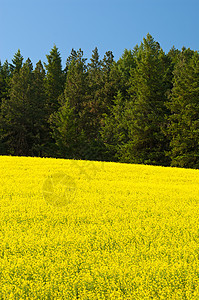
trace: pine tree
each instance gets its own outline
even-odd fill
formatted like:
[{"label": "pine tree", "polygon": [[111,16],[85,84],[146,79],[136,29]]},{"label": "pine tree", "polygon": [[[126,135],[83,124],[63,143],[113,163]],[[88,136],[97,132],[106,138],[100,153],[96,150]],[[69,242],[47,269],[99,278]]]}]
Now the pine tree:
[{"label": "pine tree", "polygon": [[167,114],[167,110],[165,105],[166,97],[167,85],[165,82],[165,66],[163,56],[165,55],[160,47],[159,43],[155,42],[152,36],[149,33],[141,45],[136,54],[136,68],[132,69],[131,74],[129,91],[131,99],[127,104],[125,111],[130,140],[128,144],[124,145],[125,161],[136,163],[167,165],[169,162],[165,155],[168,146],[168,142],[163,133],[162,128],[165,122],[165,114]]},{"label": "pine tree", "polygon": [[48,156],[53,157],[57,155],[57,148],[55,144],[55,140],[52,137],[52,132],[50,123],[51,117],[51,115],[58,111],[58,110],[60,106],[59,102],[59,98],[62,94],[64,90],[65,76],[65,71],[62,71],[62,66],[61,57],[57,47],[54,44],[54,46],[51,50],[49,55],[46,55],[48,63],[44,64],[47,71],[45,78],[46,103],[47,113],[47,126],[48,138],[47,138],[45,146],[46,150],[45,155]]},{"label": "pine tree", "polygon": [[0,104],[1,104],[3,96],[4,90],[4,80],[2,72],[2,68],[1,61],[0,62]]},{"label": "pine tree", "polygon": [[9,154],[18,155],[28,155],[29,153],[28,137],[30,130],[30,125],[28,128],[27,124],[29,124],[29,102],[32,97],[32,91],[31,87],[32,81],[32,67],[28,59],[19,72],[15,72],[11,81],[10,96],[8,99],[3,99],[2,106],[2,112],[1,124],[3,132],[3,138],[4,142],[7,147]]},{"label": "pine tree", "polygon": [[87,75],[87,70],[86,63],[85,65],[86,60],[83,56],[83,52],[80,48],[76,55],[76,58],[71,60],[71,62],[69,66],[68,65],[68,69],[64,92],[65,98],[68,98],[72,107],[75,107],[75,110],[77,114],[81,114],[82,108],[83,105],[84,107],[84,98],[86,91],[87,87],[87,83],[86,79]]},{"label": "pine tree", "polygon": [[87,103],[87,68],[85,63],[86,59],[83,57],[83,53],[81,49],[78,50],[74,59],[71,59],[68,65],[68,69],[64,93],[59,99],[60,103],[60,107],[58,111],[54,113],[51,117],[51,127],[53,131],[53,136],[59,148],[60,156],[70,158],[79,158],[84,159],[87,155],[87,139],[86,135],[87,127],[86,111]]},{"label": "pine tree", "polygon": [[76,61],[78,59],[78,55],[77,51],[73,48],[72,48],[71,52],[68,58],[67,59],[66,63],[65,72],[67,75],[67,72],[71,63],[74,61]]},{"label": "pine tree", "polygon": [[120,90],[125,98],[128,97],[129,81],[131,69],[134,69],[135,67],[135,55],[134,51],[125,49],[123,54],[121,58],[118,61],[116,65],[116,67],[118,71],[118,75],[120,78]]},{"label": "pine tree", "polygon": [[62,69],[61,57],[57,47],[54,45],[49,55],[46,55],[48,62],[45,66],[47,72],[45,80],[45,86],[47,97],[48,112],[49,116],[53,113],[58,110],[59,106],[59,102],[58,100],[59,96],[63,93],[64,87],[64,83],[65,79],[63,70]]},{"label": "pine tree", "polygon": [[93,132],[93,140],[95,145],[92,151],[97,153],[97,159],[104,160],[111,159],[109,158],[113,156],[108,153],[108,149],[106,141],[106,136],[108,133],[108,125],[109,115],[111,118],[111,115],[115,99],[116,96],[121,87],[121,80],[120,73],[118,70],[117,65],[114,59],[113,53],[110,51],[106,52],[102,61],[100,61],[98,53],[97,48],[95,48],[92,56],[90,64],[88,64],[88,77],[90,81],[90,106],[93,110],[90,110],[90,120],[92,125],[90,131]]},{"label": "pine tree", "polygon": [[11,75],[10,70],[9,64],[7,60],[6,60],[2,66],[0,63],[0,106],[2,102],[3,97],[4,98],[8,98],[9,88],[9,83]]},{"label": "pine tree", "polygon": [[114,97],[117,93],[117,81],[115,81],[115,70],[113,67],[115,62],[114,60],[114,56],[112,52],[113,51],[107,51],[104,56],[104,57],[102,61],[102,83],[103,83],[100,97],[101,99],[100,108],[101,106],[102,113],[108,113],[111,106],[112,106]]},{"label": "pine tree", "polygon": [[6,154],[6,148],[3,142],[3,130],[1,124],[1,107],[3,100],[4,99],[8,99],[9,89],[10,72],[10,68],[7,59],[2,66],[0,61],[0,154]]},{"label": "pine tree", "polygon": [[125,115],[124,116],[124,112],[126,104],[129,100],[129,96],[128,92],[129,86],[130,71],[135,67],[135,61],[134,52],[130,50],[125,49],[124,53],[117,63],[114,63],[111,69],[111,76],[114,83],[115,96],[113,97],[112,104],[109,109],[104,115],[103,123],[101,127],[100,131],[104,145],[106,148],[106,157],[110,160],[123,161],[123,153],[122,149],[123,145],[127,143],[129,139]]},{"label": "pine tree", "polygon": [[35,156],[42,155],[42,133],[45,132],[44,126],[45,118],[45,92],[42,88],[42,82],[44,78],[44,71],[40,62],[37,65],[35,71],[33,71],[33,67],[29,58],[27,60],[19,71],[14,73],[10,85],[9,99],[3,99],[1,109],[1,126],[3,142],[6,146],[8,154],[16,155]]},{"label": "pine tree", "polygon": [[77,125],[76,116],[74,112],[74,107],[71,107],[71,105],[68,98],[65,99],[64,95],[63,94],[60,98],[61,105],[57,112],[51,115],[50,120],[52,132],[52,135],[55,140],[57,148],[58,148],[57,154],[59,157],[66,158],[79,158],[78,151],[78,136],[76,131]]},{"label": "pine tree", "polygon": [[32,148],[32,153],[36,156],[47,156],[48,152],[48,144],[50,139],[48,121],[48,112],[46,104],[45,78],[45,70],[40,60],[36,65],[35,69],[33,72],[33,78],[32,87],[33,91],[32,106],[33,129],[34,142]]},{"label": "pine tree", "polygon": [[[87,105],[87,119],[89,124],[90,130],[89,129],[90,137],[91,139],[95,139],[97,143],[100,138],[99,131],[101,119],[102,118],[101,113],[101,106],[100,108],[101,101],[101,97],[103,89],[102,72],[102,63],[99,57],[99,55],[97,47],[93,50],[92,56],[90,60],[90,63],[88,63],[88,78],[87,76],[88,83],[89,93]],[[98,142],[101,144],[101,141]]]},{"label": "pine tree", "polygon": [[117,161],[123,161],[123,157],[124,155],[122,146],[127,143],[129,139],[128,136],[128,131],[127,131],[125,115],[124,116],[125,102],[126,102],[122,94],[122,92],[118,92],[114,99],[114,103],[109,113],[104,115],[104,121],[103,126],[102,126],[100,131],[102,138],[106,151],[104,157],[105,155],[106,160]]},{"label": "pine tree", "polygon": [[174,84],[171,95],[170,100],[167,105],[171,111],[171,115],[169,119],[168,129],[168,133],[171,139],[171,150],[169,154],[172,166],[196,168],[199,168],[199,97],[199,54],[189,49],[183,49],[178,62],[175,67],[174,72]]},{"label": "pine tree", "polygon": [[23,62],[23,55],[22,57],[21,53],[19,48],[16,54],[15,52],[14,58],[12,60],[12,64],[10,64],[10,69],[12,76],[15,73],[19,73],[20,69],[22,68]]}]

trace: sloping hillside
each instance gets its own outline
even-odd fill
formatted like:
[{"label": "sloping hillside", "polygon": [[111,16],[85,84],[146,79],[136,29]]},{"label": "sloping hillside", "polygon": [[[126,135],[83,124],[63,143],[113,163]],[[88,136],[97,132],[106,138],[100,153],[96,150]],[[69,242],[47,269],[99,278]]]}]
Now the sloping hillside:
[{"label": "sloping hillside", "polygon": [[0,299],[198,299],[199,295],[199,171],[195,170],[137,165],[56,159],[0,156],[0,199],[1,203],[0,216]]}]

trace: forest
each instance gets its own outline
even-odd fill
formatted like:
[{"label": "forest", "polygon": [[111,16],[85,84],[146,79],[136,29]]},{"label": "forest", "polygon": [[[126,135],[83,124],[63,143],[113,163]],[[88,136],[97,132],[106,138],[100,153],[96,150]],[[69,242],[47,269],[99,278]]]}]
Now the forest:
[{"label": "forest", "polygon": [[116,62],[112,51],[107,51],[101,60],[97,47],[93,50],[90,60],[85,59],[82,49],[72,50],[63,68],[61,54],[55,44],[47,56],[47,63],[38,62],[34,69],[30,57],[25,61],[19,49],[11,61],[0,62],[0,155],[50,157],[87,160],[106,161],[179,167],[188,168],[199,168],[199,52],[185,47],[179,50],[172,46],[169,52],[165,53],[158,42],[148,33],[140,45],[136,45],[132,50],[125,49],[121,57]]}]

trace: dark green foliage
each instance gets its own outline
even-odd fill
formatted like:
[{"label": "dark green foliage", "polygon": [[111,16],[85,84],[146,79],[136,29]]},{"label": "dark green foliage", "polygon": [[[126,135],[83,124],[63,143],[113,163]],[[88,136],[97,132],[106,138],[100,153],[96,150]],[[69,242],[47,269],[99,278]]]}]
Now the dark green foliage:
[{"label": "dark green foliage", "polygon": [[136,45],[133,50],[125,50],[121,58],[116,63],[112,51],[107,51],[101,61],[97,47],[93,51],[91,59],[88,63],[81,49],[77,51],[73,49],[66,61],[65,70],[62,69],[61,55],[55,45],[47,56],[47,62],[44,69],[40,60],[34,70],[29,58],[23,65],[23,57],[18,49],[10,65],[7,61],[0,65],[0,154],[60,157],[67,158],[97,160],[103,160],[160,165],[199,168],[199,53],[190,49],[183,48],[181,52],[173,47],[166,55],[159,45],[149,33],[140,46]]},{"label": "dark green foliage", "polygon": [[[99,131],[102,119],[102,115],[107,107],[105,104],[106,99],[104,95],[104,81],[103,74],[107,76],[110,71],[110,66],[112,62],[112,58],[111,53],[108,54],[107,65],[105,58],[103,66],[101,60],[100,62],[97,48],[94,49],[90,64],[86,65],[86,60],[83,56],[81,49],[76,52],[73,48],[71,54],[67,62],[67,74],[64,93],[61,99],[61,106],[57,113],[52,116],[51,120],[53,131],[53,135],[62,157],[66,157],[78,159],[89,159],[96,160],[103,159],[104,145],[103,145]],[[106,68],[106,72],[102,72],[102,68]]]},{"label": "dark green foliage", "polygon": [[91,126],[95,143],[95,148],[97,148],[98,155],[100,160],[111,160],[115,158],[107,150],[108,143],[103,139],[106,139],[102,132],[105,132],[108,127],[107,123],[108,123],[107,119],[111,114],[114,105],[114,101],[115,97],[121,86],[120,82],[121,82],[120,74],[117,67],[113,54],[111,51],[106,52],[102,61],[99,60],[97,49],[95,49],[92,56],[88,71],[89,76],[90,88],[90,103],[90,114]]},{"label": "dark green foliage", "polygon": [[64,73],[62,69],[61,57],[57,47],[54,45],[49,55],[46,55],[48,62],[45,66],[47,73],[45,79],[45,85],[47,100],[48,112],[49,116],[56,111],[59,107],[58,97],[61,95],[64,89]]},{"label": "dark green foliage", "polygon": [[74,150],[77,146],[75,137],[76,135],[76,127],[74,115],[74,109],[70,107],[70,105],[68,99],[65,99],[64,94],[61,98],[60,96],[60,102],[62,102],[62,104],[58,111],[51,115],[50,120],[52,131],[53,138],[55,139],[57,147],[58,147],[58,156],[61,157],[70,158],[74,158],[75,155]]},{"label": "dark green foliage", "polygon": [[3,98],[8,98],[9,88],[9,83],[11,75],[10,71],[10,67],[8,61],[6,60],[2,66],[0,61],[0,106]]},{"label": "dark green foliage", "polygon": [[125,98],[127,97],[128,99],[128,92],[127,92],[129,88],[129,81],[131,70],[135,68],[136,64],[135,59],[135,55],[134,51],[125,49],[125,50],[122,56],[118,61],[115,67],[116,67],[120,81],[120,90],[124,96]]},{"label": "dark green foliage", "polygon": [[19,73],[20,69],[22,68],[23,62],[23,56],[22,56],[20,51],[19,48],[17,52],[14,56],[13,61],[12,59],[12,64],[10,64],[10,69],[12,76],[15,73]]},{"label": "dark green foliage", "polygon": [[33,129],[34,143],[32,149],[34,155],[41,156],[48,156],[49,140],[49,133],[47,124],[48,120],[48,108],[46,104],[47,100],[46,101],[45,79],[45,71],[41,62],[40,60],[36,65],[36,67],[34,71],[33,72],[33,81],[32,85],[33,91],[33,97],[31,101],[32,103],[33,111],[32,109],[33,125]]},{"label": "dark green foliage", "polygon": [[91,149],[94,155],[97,159],[103,159],[103,153],[104,149],[100,134],[99,132],[102,120],[102,114],[103,114],[101,102],[102,103],[103,80],[102,77],[102,62],[99,57],[98,49],[96,47],[93,51],[92,56],[88,65],[88,72],[87,70],[88,78],[87,76],[88,85],[87,108],[86,106],[87,114],[87,133],[88,131],[91,147],[92,148],[93,146],[93,150]]},{"label": "dark green foliage", "polygon": [[108,112],[113,103],[114,96],[116,95],[116,90],[117,92],[116,86],[117,84],[115,76],[113,69],[114,63],[114,57],[112,52],[111,51],[107,51],[109,52],[106,52],[102,61],[102,81],[103,85],[102,86],[101,105],[103,112],[103,113]]},{"label": "dark green foliage", "polygon": [[59,149],[59,153],[61,157],[80,158],[81,156],[80,152],[82,147],[82,144],[86,143],[85,130],[87,125],[87,121],[85,116],[86,112],[87,98],[87,75],[85,61],[83,57],[83,53],[80,49],[73,58],[68,61],[68,67],[64,93],[59,99],[60,104],[60,108],[51,117],[51,126],[53,130],[53,136]]},{"label": "dark green foliage", "polygon": [[126,119],[124,113],[125,104],[125,100],[123,97],[121,92],[118,92],[113,101],[113,105],[112,108],[109,113],[104,115],[104,120],[103,125],[101,129],[101,134],[106,150],[106,156],[109,160],[116,161],[122,161],[123,155],[123,150],[122,145],[126,144],[129,141],[127,128],[126,125]]},{"label": "dark green foliage", "polygon": [[127,125],[126,118],[124,114],[126,104],[129,100],[129,93],[128,95],[130,72],[135,66],[135,59],[133,51],[125,50],[124,53],[117,63],[113,63],[111,70],[111,75],[112,83],[114,86],[114,93],[111,98],[112,103],[105,111],[103,115],[103,120],[102,125],[100,130],[103,141],[106,148],[106,157],[110,160],[122,161],[123,153],[122,146],[129,141]]},{"label": "dark green foliage", "polygon": [[17,155],[42,156],[42,145],[41,136],[44,130],[45,118],[46,113],[45,110],[44,88],[42,91],[42,81],[45,75],[41,62],[38,63],[34,72],[31,61],[28,59],[19,71],[14,73],[10,85],[9,99],[3,99],[1,109],[1,124],[2,138],[6,147],[8,154]]},{"label": "dark green foliage", "polygon": [[167,104],[171,111],[171,115],[169,119],[168,130],[171,140],[171,151],[168,153],[171,158],[171,165],[181,167],[199,168],[199,56],[198,52],[194,52],[189,49],[183,49],[178,62],[175,67],[174,76],[173,87],[170,100]]},{"label": "dark green foliage", "polygon": [[51,50],[49,55],[46,55],[48,63],[44,65],[47,71],[44,81],[45,82],[46,102],[46,106],[47,112],[46,119],[47,117],[47,122],[46,126],[48,134],[47,135],[44,142],[46,150],[45,155],[48,156],[56,156],[57,154],[57,147],[55,143],[55,141],[52,136],[53,134],[50,125],[51,115],[55,113],[59,108],[60,107],[59,100],[60,95],[63,93],[64,89],[65,77],[65,73],[62,69],[62,66],[61,57],[57,47],[54,44],[54,46]]},{"label": "dark green foliage", "polygon": [[165,156],[165,149],[167,146],[167,141],[162,131],[162,126],[164,125],[166,110],[165,104],[166,97],[167,85],[165,81],[165,68],[164,57],[165,55],[161,49],[159,44],[148,34],[146,38],[143,39],[143,42],[137,52],[135,61],[137,66],[131,70],[130,87],[129,89],[130,99],[126,106],[125,113],[127,121],[127,126],[129,134],[129,142],[124,145],[124,153],[123,160],[128,162],[148,164],[167,165],[168,163],[167,159]]},{"label": "dark green foliage", "polygon": [[15,72],[11,81],[10,95],[9,99],[4,99],[2,103],[2,121],[5,145],[6,145],[9,153],[15,155],[30,155],[29,151],[28,138],[30,138],[31,130],[31,124],[29,106],[33,91],[32,88],[32,66],[29,59],[20,70],[19,72]]},{"label": "dark green foliage", "polygon": [[0,154],[6,154],[6,147],[3,141],[3,130],[1,127],[1,107],[3,99],[8,99],[9,97],[9,84],[11,75],[10,71],[10,67],[8,61],[6,60],[2,66],[0,61]]}]

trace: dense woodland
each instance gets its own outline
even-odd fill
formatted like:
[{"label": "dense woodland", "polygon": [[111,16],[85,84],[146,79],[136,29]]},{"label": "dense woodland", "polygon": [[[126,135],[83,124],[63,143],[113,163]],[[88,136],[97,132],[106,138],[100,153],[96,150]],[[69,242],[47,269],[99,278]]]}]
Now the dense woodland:
[{"label": "dense woodland", "polygon": [[195,168],[199,168],[199,51],[183,48],[179,50],[173,47],[167,54],[149,33],[141,44],[135,46],[133,50],[125,50],[121,58],[115,62],[113,53],[109,51],[100,59],[97,47],[93,50],[91,60],[84,58],[82,49],[76,51],[72,49],[63,69],[61,57],[58,49],[55,45],[47,56],[47,63],[38,62],[34,70],[30,58],[25,61],[19,49],[11,63],[7,61],[0,63],[0,155],[8,155],[50,157],[109,161]]}]

